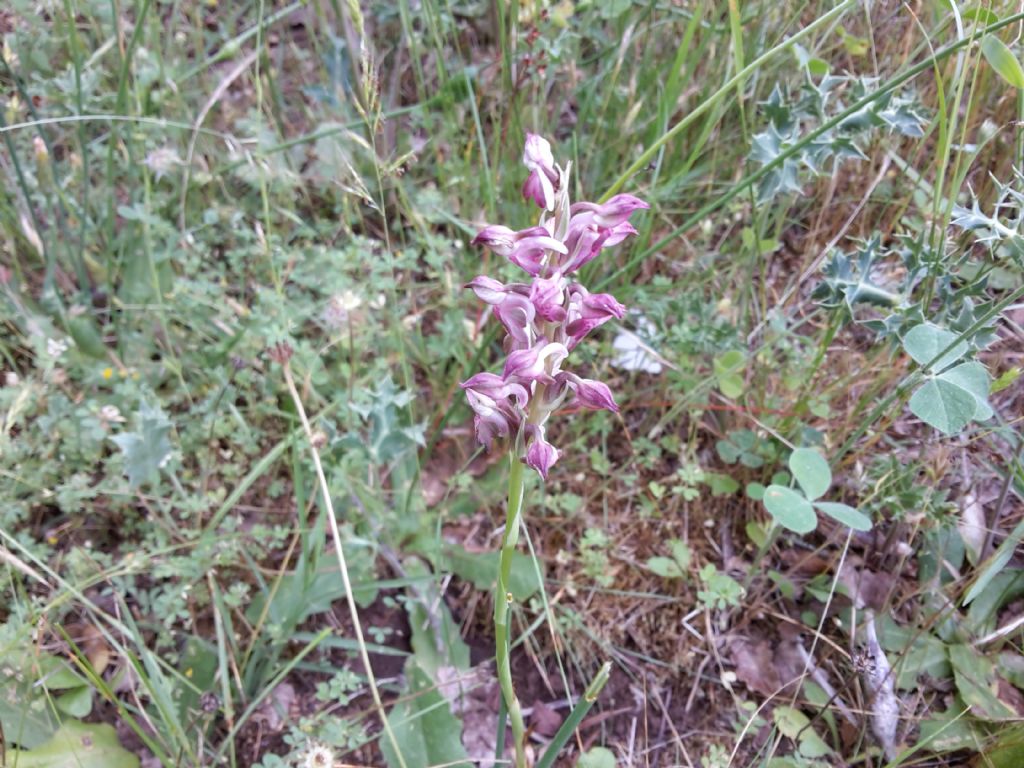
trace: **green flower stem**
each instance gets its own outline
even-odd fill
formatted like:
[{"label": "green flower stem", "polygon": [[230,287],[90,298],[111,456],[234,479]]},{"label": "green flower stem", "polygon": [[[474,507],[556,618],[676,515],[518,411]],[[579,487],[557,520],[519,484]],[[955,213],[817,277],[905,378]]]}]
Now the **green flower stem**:
[{"label": "green flower stem", "polygon": [[513,451],[510,455],[509,489],[506,522],[501,545],[495,603],[495,626],[497,673],[502,693],[511,723],[516,756],[515,761],[516,768],[525,768],[525,730],[521,707],[514,690],[512,679],[510,661],[509,610],[513,597],[509,587],[513,555],[518,541],[524,493],[524,466]]}]

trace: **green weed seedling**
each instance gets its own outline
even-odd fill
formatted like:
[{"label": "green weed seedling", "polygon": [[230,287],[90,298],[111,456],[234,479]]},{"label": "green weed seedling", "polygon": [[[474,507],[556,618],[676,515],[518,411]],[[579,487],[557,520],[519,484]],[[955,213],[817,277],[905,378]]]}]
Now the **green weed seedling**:
[{"label": "green weed seedling", "polygon": [[826,460],[815,448],[797,448],[790,455],[788,465],[800,489],[772,484],[765,489],[762,503],[778,524],[796,533],[810,533],[817,527],[816,510],[825,513],[842,524],[859,531],[871,530],[871,520],[854,508],[842,503],[819,501],[832,484],[832,472]]}]

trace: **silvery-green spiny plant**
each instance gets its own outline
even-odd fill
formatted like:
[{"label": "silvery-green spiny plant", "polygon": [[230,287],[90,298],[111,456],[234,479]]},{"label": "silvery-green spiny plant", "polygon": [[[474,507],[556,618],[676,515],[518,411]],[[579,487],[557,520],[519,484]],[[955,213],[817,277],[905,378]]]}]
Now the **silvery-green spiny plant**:
[{"label": "silvery-green spiny plant", "polygon": [[619,411],[607,385],[561,369],[571,350],[592,330],[611,319],[622,317],[626,309],[610,294],[593,294],[569,277],[599,254],[637,232],[628,220],[635,211],[650,207],[643,200],[628,194],[618,194],[602,204],[590,202],[569,203],[569,177],[572,164],[556,165],[549,142],[539,136],[528,133],[522,158],[530,173],[521,189],[525,199],[533,201],[542,210],[537,225],[518,231],[497,224],[482,229],[474,240],[522,269],[531,277],[531,282],[504,284],[488,275],[475,278],[468,286],[490,307],[504,327],[507,356],[501,374],[480,372],[461,384],[474,414],[476,438],[489,448],[498,438],[507,443],[510,462],[508,509],[502,543],[495,607],[496,654],[499,680],[512,727],[517,767],[525,766],[523,717],[512,684],[509,660],[509,575],[522,517],[525,464],[545,478],[561,452],[546,439],[545,426],[553,411],[565,406]]}]

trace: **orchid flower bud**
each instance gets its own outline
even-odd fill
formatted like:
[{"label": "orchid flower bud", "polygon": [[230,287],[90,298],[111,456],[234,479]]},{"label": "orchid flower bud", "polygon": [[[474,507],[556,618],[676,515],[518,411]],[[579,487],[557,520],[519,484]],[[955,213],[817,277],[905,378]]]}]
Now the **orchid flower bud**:
[{"label": "orchid flower bud", "polygon": [[565,372],[559,374],[574,393],[575,397],[568,402],[569,405],[578,404],[585,408],[596,410],[607,410],[615,413],[619,412],[619,407],[615,402],[610,390],[604,383],[594,380],[582,378],[571,373]]},{"label": "orchid flower bud", "polygon": [[531,200],[542,209],[549,211],[554,209],[556,198],[555,184],[559,181],[559,174],[555,166],[550,144],[543,138],[534,134],[527,134],[523,157],[523,163],[530,172],[522,188],[524,199]]},{"label": "orchid flower bud", "polygon": [[499,281],[486,276],[478,276],[468,283],[466,287],[471,288],[477,296],[485,303],[491,305],[497,305],[501,303],[509,293],[510,288]]},{"label": "orchid flower bud", "polygon": [[499,255],[507,258],[512,252],[515,242],[516,232],[507,227],[499,225],[492,225],[485,228],[478,233],[471,244],[482,244]]},{"label": "orchid flower bud", "polygon": [[560,456],[560,452],[552,445],[545,440],[545,431],[542,425],[527,425],[527,445],[525,463],[539,473],[545,480],[551,468]]}]

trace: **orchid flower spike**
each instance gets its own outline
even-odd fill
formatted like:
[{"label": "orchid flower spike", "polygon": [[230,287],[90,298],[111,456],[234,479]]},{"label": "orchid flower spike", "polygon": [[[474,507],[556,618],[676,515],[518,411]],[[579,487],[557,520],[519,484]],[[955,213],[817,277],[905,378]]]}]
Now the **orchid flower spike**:
[{"label": "orchid flower spike", "polygon": [[634,212],[650,207],[646,202],[630,194],[617,194],[604,203],[568,202],[568,166],[556,165],[550,143],[536,134],[527,134],[522,160],[528,172],[522,191],[525,199],[543,209],[539,224],[519,231],[498,224],[483,228],[473,240],[524,270],[531,277],[528,283],[505,283],[486,275],[478,276],[467,285],[493,312],[505,329],[507,357],[500,375],[480,372],[461,384],[474,415],[476,439],[488,446],[497,439],[507,439],[521,460],[545,478],[562,453],[546,438],[546,423],[551,414],[562,406],[619,411],[608,385],[561,369],[571,351],[589,332],[608,321],[622,318],[626,308],[609,294],[593,294],[567,277],[598,256],[601,251],[619,244],[637,231],[628,219]]}]

